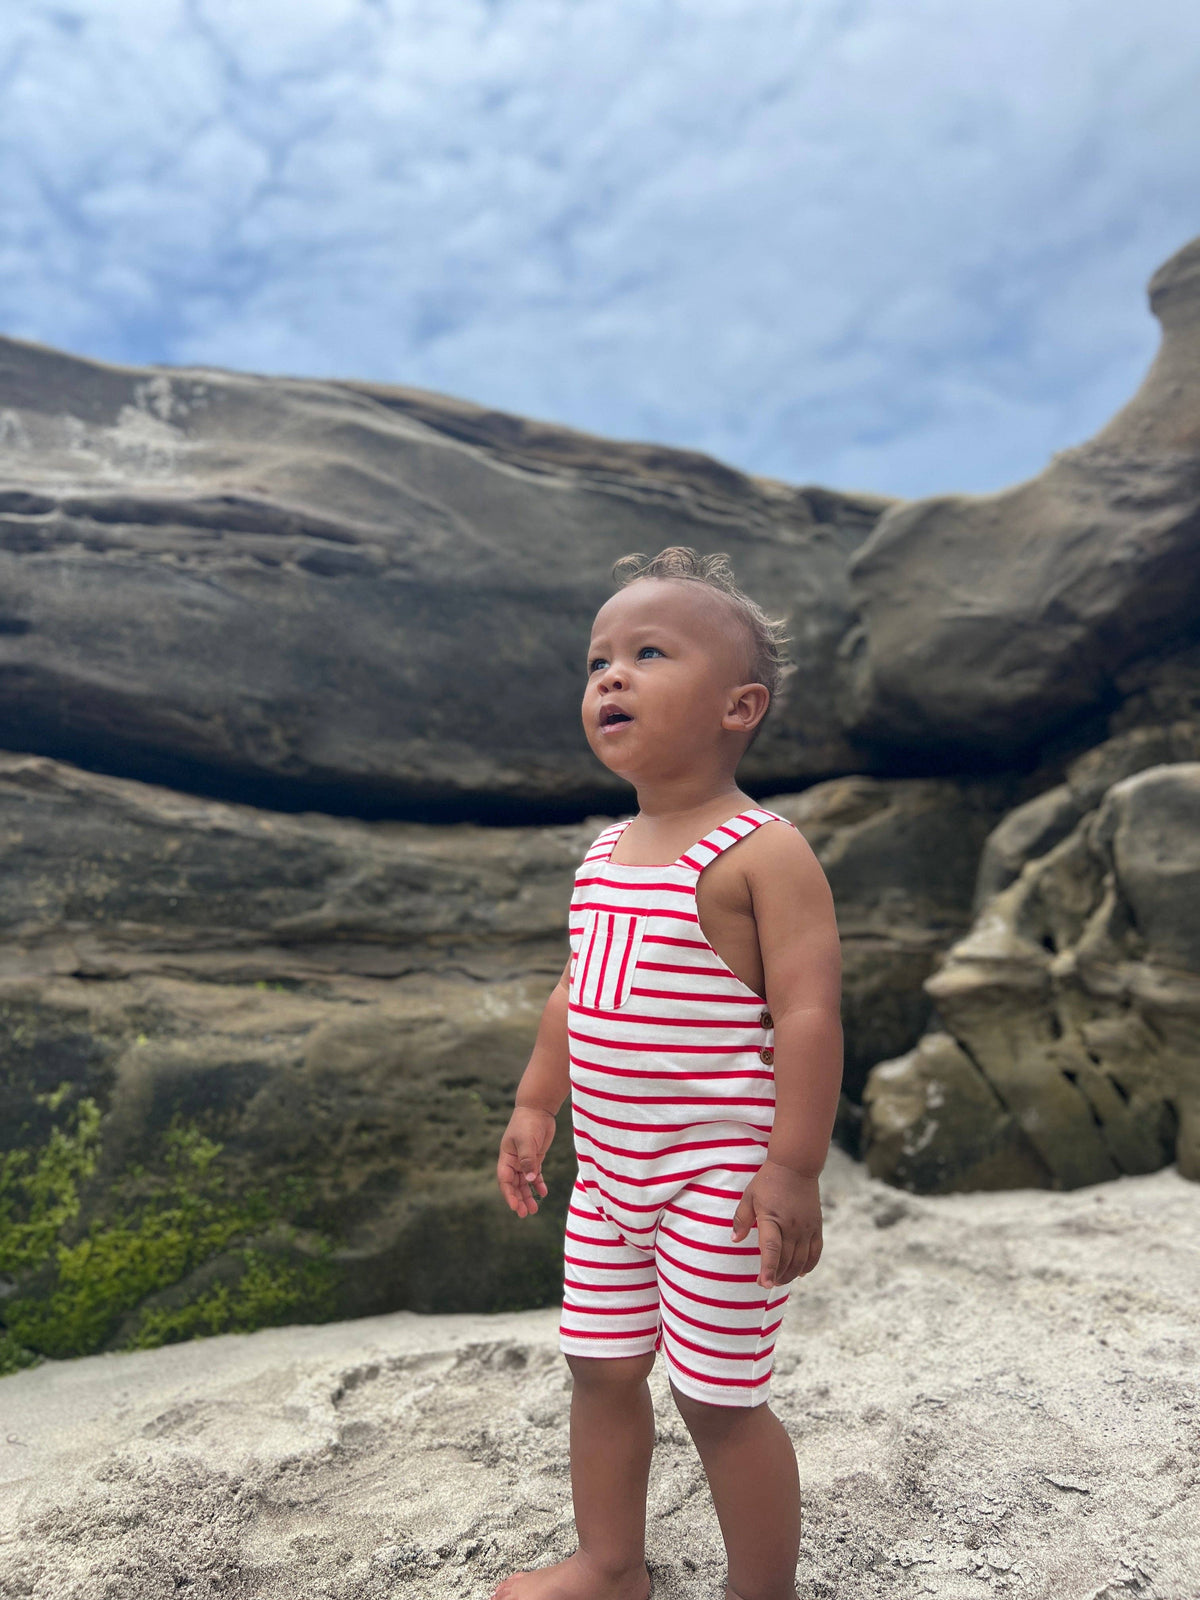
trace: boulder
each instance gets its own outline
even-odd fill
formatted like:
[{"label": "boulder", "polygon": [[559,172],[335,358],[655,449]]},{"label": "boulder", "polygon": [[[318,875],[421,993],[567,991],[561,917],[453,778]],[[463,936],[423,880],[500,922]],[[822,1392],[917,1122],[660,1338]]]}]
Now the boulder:
[{"label": "boulder", "polygon": [[981,1186],[980,1173],[994,1177],[997,1151],[1009,1179],[1068,1189],[1177,1162],[1182,1174],[1200,1179],[1200,829],[1200,761],[1154,765],[1114,783],[1063,839],[1023,866],[1014,880],[985,903],[967,936],[954,945],[924,985],[949,1036],[927,1035],[909,1057],[879,1065],[868,1081],[865,1148],[872,1173],[907,1187],[941,1190]]},{"label": "boulder", "polygon": [[871,763],[843,734],[825,687],[850,619],[845,566],[890,500],[754,479],[695,452],[613,442],[413,390],[375,384],[259,377],[209,369],[118,367],[0,338],[0,744],[174,787],[289,810],[312,809],[371,817],[548,821],[626,806],[632,792],[591,756],[579,723],[588,632],[595,610],[612,591],[611,563],[622,554],[680,543],[729,552],[744,588],[791,619],[799,668],[791,710],[780,705],[747,760],[744,781],[776,790]]},{"label": "boulder", "polygon": [[933,1031],[925,1034],[911,1050],[894,1059],[878,1063],[871,1073],[864,1091],[865,1129],[869,1171],[904,1189],[925,1193],[1049,1186],[1049,1174],[1017,1120],[950,1033]]},{"label": "boulder", "polygon": [[911,776],[1037,766],[1047,746],[1118,705],[1123,674],[1147,656],[1196,642],[1200,586],[1200,239],[1163,264],[1149,285],[1163,345],[1139,393],[1093,440],[1056,456],[1044,473],[999,494],[902,501],[751,477],[695,452],[611,441],[413,389],[362,382],[261,377],[211,369],[121,367],[0,338],[0,744],[199,793],[285,809],[432,820],[562,821],[629,805],[631,794],[593,759],[578,727],[584,640],[617,555],[680,543],[728,551],[748,592],[789,619],[798,670],[740,774],[753,793],[766,796],[844,773]]},{"label": "boulder", "polygon": [[1056,455],[1043,473],[1010,489],[987,495],[943,495],[891,507],[850,561],[850,590],[858,618],[843,642],[839,698],[845,728],[859,738],[942,762],[1001,764],[1026,758],[1041,741],[1081,716],[1115,701],[1119,670],[1141,656],[1196,640],[1200,600],[1200,239],[1167,261],[1150,280],[1150,306],[1162,325],[1162,346],[1139,392],[1094,439]]}]

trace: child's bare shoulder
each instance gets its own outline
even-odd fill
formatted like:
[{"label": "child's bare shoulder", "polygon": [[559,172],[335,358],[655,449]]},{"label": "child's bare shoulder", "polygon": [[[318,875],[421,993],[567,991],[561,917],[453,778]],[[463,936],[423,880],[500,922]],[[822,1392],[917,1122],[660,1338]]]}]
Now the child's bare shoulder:
[{"label": "child's bare shoulder", "polygon": [[796,826],[779,822],[774,825],[764,824],[744,840],[738,851],[729,854],[742,856],[741,864],[747,887],[756,905],[782,901],[794,904],[831,903],[832,896],[826,876],[815,851]]},{"label": "child's bare shoulder", "polygon": [[717,859],[705,871],[700,882],[712,900],[752,913],[758,906],[782,900],[803,905],[814,898],[829,899],[829,887],[818,858],[805,837],[793,826],[780,821],[761,825]]},{"label": "child's bare shoulder", "polygon": [[749,852],[744,858],[750,867],[766,862],[787,867],[821,871],[820,864],[815,852],[801,831],[785,819],[777,818],[758,827],[744,842]]}]

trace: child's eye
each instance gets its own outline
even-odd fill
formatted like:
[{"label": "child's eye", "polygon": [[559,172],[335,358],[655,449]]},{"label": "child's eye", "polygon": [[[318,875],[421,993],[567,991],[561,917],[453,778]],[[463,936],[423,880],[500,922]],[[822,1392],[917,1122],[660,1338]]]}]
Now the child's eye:
[{"label": "child's eye", "polygon": [[588,671],[591,673],[607,665],[605,658],[597,657],[589,660]]},{"label": "child's eye", "polygon": [[648,652],[652,652],[656,654],[664,654],[658,647],[652,646],[643,646],[638,652],[638,656],[639,658]]}]

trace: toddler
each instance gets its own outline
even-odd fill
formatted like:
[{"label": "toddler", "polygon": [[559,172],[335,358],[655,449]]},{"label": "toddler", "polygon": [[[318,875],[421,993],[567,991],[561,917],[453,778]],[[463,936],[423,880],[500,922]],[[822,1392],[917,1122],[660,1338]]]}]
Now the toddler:
[{"label": "toddler", "polygon": [[840,952],[831,892],[814,853],[793,825],[739,791],[733,774],[764,719],[783,672],[781,627],[735,587],[726,558],[674,547],[653,558],[627,556],[612,569],[621,586],[596,614],[581,713],[587,740],[602,764],[637,788],[638,814],[600,832],[578,868],[570,912],[571,957],[547,1004],[501,1148],[497,1176],[508,1205],[524,1218],[548,1192],[541,1171],[561,1104],[570,1092],[578,1174],[568,1207],[560,1345],[572,1374],[570,1461],[578,1549],[565,1561],[504,1579],[492,1600],[647,1600],[646,1497],[655,1426],[647,1378],[660,1349],[672,1392],[707,1474],[727,1554],[726,1600],[793,1600],[800,1529],[798,1469],[789,1435],[767,1404],[773,1352],[791,1282],[815,1268],[823,1246],[818,1178],[826,1159],[841,1081]]}]

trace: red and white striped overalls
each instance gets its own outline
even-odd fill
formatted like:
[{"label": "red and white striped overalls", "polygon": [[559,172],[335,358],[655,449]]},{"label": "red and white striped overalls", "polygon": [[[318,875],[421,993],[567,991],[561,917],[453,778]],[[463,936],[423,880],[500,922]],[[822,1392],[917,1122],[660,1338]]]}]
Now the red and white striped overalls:
[{"label": "red and white striped overalls", "polygon": [[674,1386],[689,1396],[720,1405],[757,1405],[767,1398],[775,1340],[790,1285],[764,1290],[756,1281],[760,1266],[757,1228],[735,1245],[731,1237],[733,1214],[747,1184],[764,1159],[774,1113],[773,1029],[766,1003],[723,963],[701,931],[696,909],[698,876],[711,861],[760,826],[787,818],[753,806],[716,828],[670,865],[627,866],[609,860],[628,821],[605,827],[577,870],[569,920],[572,957],[568,1027],[572,1115],[579,1172],[567,1215],[560,1349],[571,1355],[624,1357],[662,1349]]}]

